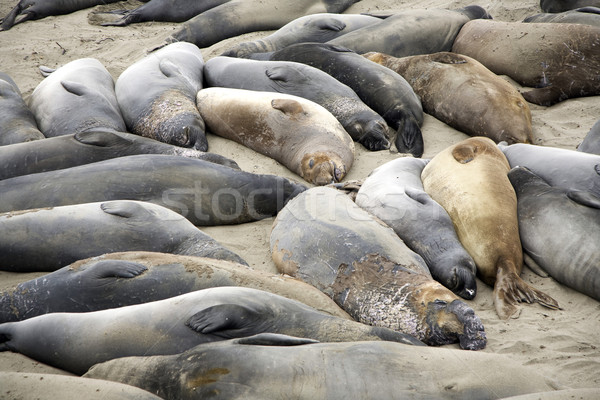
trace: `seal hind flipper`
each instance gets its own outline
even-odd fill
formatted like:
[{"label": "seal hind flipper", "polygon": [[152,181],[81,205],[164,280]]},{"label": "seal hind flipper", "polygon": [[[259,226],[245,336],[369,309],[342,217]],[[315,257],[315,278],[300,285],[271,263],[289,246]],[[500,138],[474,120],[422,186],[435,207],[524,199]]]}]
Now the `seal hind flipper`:
[{"label": "seal hind flipper", "polygon": [[280,334],[270,333],[260,333],[255,335],[234,340],[235,343],[245,345],[277,346],[293,346],[317,343],[319,343],[318,340],[303,338]]},{"label": "seal hind flipper", "polygon": [[408,115],[403,118],[400,121],[395,142],[398,152],[405,153],[409,153],[418,158],[422,156],[424,151],[424,144],[421,130],[416,120]]},{"label": "seal hind flipper", "polygon": [[56,69],[46,66],[39,66],[40,73],[45,77],[49,76],[52,73],[56,71]]},{"label": "seal hind flipper", "polygon": [[86,272],[93,273],[95,278],[101,279],[102,278],[133,278],[140,275],[149,269],[140,263],[117,260],[102,260],[93,264],[88,269],[87,267]]},{"label": "seal hind flipper", "polygon": [[[234,304],[219,304],[202,310],[190,317],[186,323],[187,326],[196,331],[203,334],[213,334],[218,336],[232,338],[230,337],[242,336],[241,334],[231,335],[232,331],[238,331],[239,334],[245,328],[254,323],[257,319],[262,320],[265,316],[253,309],[242,305]],[[231,333],[225,333],[227,330]]]},{"label": "seal hind flipper", "polygon": [[100,147],[112,147],[118,144],[124,145],[128,145],[134,143],[131,140],[121,136],[116,132],[101,131],[86,131],[82,132],[79,132],[74,135],[74,139],[83,144],[85,144]]}]

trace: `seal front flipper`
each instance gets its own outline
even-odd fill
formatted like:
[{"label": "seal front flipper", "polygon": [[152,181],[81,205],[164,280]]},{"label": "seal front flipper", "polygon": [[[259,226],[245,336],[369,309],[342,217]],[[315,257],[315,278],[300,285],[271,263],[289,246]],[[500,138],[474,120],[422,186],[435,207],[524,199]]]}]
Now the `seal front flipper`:
[{"label": "seal front flipper", "polygon": [[339,32],[346,28],[347,24],[342,21],[336,18],[325,18],[327,19],[319,20],[316,25],[319,29],[326,30],[330,30],[335,32]]},{"label": "seal front flipper", "polygon": [[126,218],[130,218],[135,215],[142,211],[147,212],[144,208],[135,202],[131,201],[113,201],[109,202],[103,203],[100,206],[105,213]]},{"label": "seal front flipper", "polygon": [[319,343],[319,341],[311,339],[272,333],[261,333],[255,335],[234,340],[234,343],[245,345],[277,346],[293,346],[317,343]]},{"label": "seal front flipper", "polygon": [[203,334],[212,334],[221,337],[230,338],[246,336],[245,331],[250,333],[249,328],[256,325],[256,321],[262,321],[266,317],[256,310],[242,305],[234,304],[219,304],[202,310],[190,317],[186,323],[187,326],[196,331]]},{"label": "seal front flipper", "polygon": [[89,88],[84,85],[80,83],[71,81],[68,81],[64,80],[66,81],[61,81],[61,84],[65,90],[73,94],[78,96],[82,96],[93,92],[89,90]]},{"label": "seal front flipper", "polygon": [[549,276],[539,264],[527,253],[525,249],[524,250],[523,257],[525,265],[533,272],[537,275],[541,277],[547,278]]},{"label": "seal front flipper", "polygon": [[133,278],[140,275],[149,269],[140,263],[123,261],[121,260],[101,260],[85,269],[85,273],[90,274],[99,279],[104,278]]},{"label": "seal front flipper", "polygon": [[529,102],[535,104],[543,106],[551,106],[568,98],[560,89],[551,86],[549,87],[545,87],[534,89],[521,93],[524,99]]},{"label": "seal front flipper", "polygon": [[600,209],[600,198],[591,192],[578,190],[569,190],[567,193],[567,197],[571,200],[581,205],[593,208]]},{"label": "seal front flipper", "polygon": [[79,132],[74,135],[74,139],[79,142],[83,144],[100,147],[112,147],[116,145],[120,145],[124,146],[128,145],[133,144],[133,141],[124,137],[120,136],[117,132],[103,131],[86,131],[82,132]]}]

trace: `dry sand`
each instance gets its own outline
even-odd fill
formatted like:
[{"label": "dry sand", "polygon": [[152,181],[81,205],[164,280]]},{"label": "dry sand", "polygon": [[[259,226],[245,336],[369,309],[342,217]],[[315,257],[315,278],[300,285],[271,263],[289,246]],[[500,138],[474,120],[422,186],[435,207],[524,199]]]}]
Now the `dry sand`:
[{"label": "dry sand", "polygon": [[[485,352],[501,353],[569,387],[580,388],[600,388],[600,303],[557,283],[552,278],[540,278],[525,267],[522,275],[524,280],[554,297],[564,309],[556,311],[545,309],[538,305],[524,305],[519,319],[500,321],[494,311],[490,288],[478,280],[479,290],[476,300],[468,302],[483,321],[489,341]],[[88,9],[71,14],[22,23],[5,32],[0,32],[0,70],[9,74],[16,81],[26,99],[43,78],[38,71],[40,64],[55,68],[77,58],[92,57],[99,59],[116,79],[123,70],[143,56],[147,50],[159,44],[179,27],[176,23],[145,23],[122,27],[102,27],[88,23]],[[600,117],[600,96],[567,100],[551,107],[531,105],[535,144],[575,149],[592,126]],[[258,222],[235,226],[205,228],[204,231],[243,257],[256,269],[276,272],[267,247],[272,218]],[[243,170],[260,173],[273,173],[296,179],[300,179],[276,162],[232,142],[209,135],[209,150],[235,159]],[[372,12],[413,8],[459,8],[473,3],[469,1],[441,1],[363,0],[352,6],[347,13]],[[425,143],[425,157],[430,158],[442,149],[468,137],[430,116],[426,116],[422,129]],[[540,10],[537,1],[508,0],[476,3],[487,9],[496,20],[517,21]],[[368,152],[358,144],[356,159],[347,179],[363,179],[373,168],[399,156],[388,151]],[[0,371],[44,372],[65,373],[18,354],[0,352]],[[272,32],[258,32],[226,40],[201,51],[206,60],[221,53],[234,43],[262,37]],[[0,273],[0,291],[41,274]],[[4,15],[16,4],[16,0],[0,0],[0,15]]]}]

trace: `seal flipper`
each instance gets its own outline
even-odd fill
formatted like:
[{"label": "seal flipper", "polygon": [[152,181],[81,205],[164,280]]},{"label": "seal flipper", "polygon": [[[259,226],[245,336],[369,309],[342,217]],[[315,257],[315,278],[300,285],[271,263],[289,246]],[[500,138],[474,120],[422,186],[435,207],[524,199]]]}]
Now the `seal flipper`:
[{"label": "seal flipper", "polygon": [[255,335],[234,340],[234,343],[245,345],[277,346],[293,346],[318,343],[320,342],[313,339],[290,336],[281,334],[269,333],[260,333]]},{"label": "seal flipper", "polygon": [[244,329],[256,324],[255,321],[264,319],[260,312],[248,307],[236,304],[219,304],[202,310],[190,317],[186,323],[187,326],[196,331],[203,334],[211,334],[222,337],[230,338],[244,336]]},{"label": "seal flipper", "polygon": [[91,92],[86,86],[82,84],[77,82],[69,81],[65,80],[60,82],[64,89],[69,92],[73,94],[78,96],[82,96]]},{"label": "seal flipper", "polygon": [[524,258],[524,262],[527,266],[530,269],[537,275],[545,278],[549,277],[549,273],[548,275],[541,266],[524,250],[523,256]]},{"label": "seal flipper", "polygon": [[348,25],[342,21],[336,18],[325,18],[327,19],[318,20],[318,21],[315,25],[320,29],[324,30],[328,30],[336,32],[339,32],[343,30]]},{"label": "seal flipper", "polygon": [[0,352],[7,351],[18,351],[10,343],[12,339],[13,335],[11,327],[15,323],[7,322],[0,324]]},{"label": "seal flipper", "polygon": [[101,279],[102,278],[133,278],[140,275],[149,269],[140,263],[130,262],[119,260],[102,260],[95,263],[85,269],[85,273],[93,274],[95,278]]},{"label": "seal flipper", "polygon": [[424,151],[424,144],[421,130],[416,120],[411,117],[404,117],[399,121],[399,125],[397,130],[397,134],[395,142],[397,150],[402,153],[409,153],[418,158],[422,156]]},{"label": "seal flipper", "polygon": [[545,87],[534,89],[521,93],[524,99],[529,102],[535,104],[543,106],[551,106],[568,98],[569,97],[551,85],[547,87]]},{"label": "seal flipper", "polygon": [[302,105],[298,101],[290,99],[284,99],[276,98],[271,101],[271,106],[275,109],[279,110],[284,113],[288,115],[296,115],[304,112]]},{"label": "seal flipper", "polygon": [[103,131],[85,131],[83,132],[79,132],[74,135],[74,139],[83,144],[100,147],[112,147],[116,145],[129,145],[134,142],[130,140],[121,136],[117,132]]},{"label": "seal flipper", "polygon": [[594,193],[586,191],[578,190],[568,190],[567,193],[567,197],[571,200],[581,205],[586,206],[592,208],[600,209],[600,197],[596,196]]},{"label": "seal flipper", "polygon": [[131,201],[112,201],[110,202],[102,203],[100,207],[105,213],[126,218],[130,218],[145,209],[135,202]]}]

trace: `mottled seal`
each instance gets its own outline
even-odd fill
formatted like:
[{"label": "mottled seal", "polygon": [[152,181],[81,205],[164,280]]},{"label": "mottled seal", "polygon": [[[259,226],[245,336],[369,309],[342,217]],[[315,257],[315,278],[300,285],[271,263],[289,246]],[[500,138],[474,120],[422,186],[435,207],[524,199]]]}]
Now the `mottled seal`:
[{"label": "mottled seal", "polygon": [[376,326],[383,326],[412,335],[430,345],[438,345],[459,342],[462,348],[477,350],[485,347],[486,337],[482,323],[472,310],[453,293],[432,278],[423,259],[407,247],[391,228],[381,223],[354,203],[347,195],[335,189],[327,187],[310,188],[292,200],[279,213],[273,224],[270,239],[270,246],[273,260],[279,271],[296,277],[313,285],[334,299],[336,303],[358,321]]},{"label": "mottled seal", "polygon": [[113,78],[103,65],[95,58],[81,58],[70,62],[53,71],[37,85],[29,99],[29,106],[35,117],[40,131],[47,137],[52,137],[95,129],[110,129],[123,132],[127,130],[115,95]]},{"label": "mottled seal", "polygon": [[482,352],[465,352],[454,349],[409,346],[389,342],[361,341],[349,343],[311,343],[307,339],[264,333],[250,337],[200,345],[178,355],[147,357],[130,357],[113,360],[92,367],[84,376],[91,378],[113,380],[142,388],[166,398],[189,399],[208,398],[234,400],[291,398],[301,400],[390,399],[456,399],[460,398],[495,399],[513,395],[553,390],[556,385],[529,366],[524,366],[504,355]]},{"label": "mottled seal", "polygon": [[390,68],[404,77],[420,98],[424,111],[445,123],[471,136],[487,136],[497,143],[503,141],[510,143],[529,143],[533,142],[532,131],[531,112],[525,100],[512,84],[499,77],[477,61],[464,55],[446,52],[397,58],[385,54],[372,52],[363,55],[370,60]]},{"label": "mottled seal", "polygon": [[541,178],[524,167],[518,167],[511,170],[508,176],[516,192],[518,200],[518,214],[520,235],[524,251],[534,263],[533,267],[538,266],[559,282],[565,285],[600,301],[600,218],[600,197],[587,191],[566,189],[551,186]]},{"label": "mottled seal", "polygon": [[291,94],[316,102],[333,114],[353,140],[363,144],[367,149],[375,151],[389,148],[388,127],[384,119],[364,103],[352,89],[330,75],[316,68],[302,63],[281,61],[261,61],[235,58],[231,57],[214,57],[207,62],[204,69],[204,74],[207,85],[217,87],[224,87]]},{"label": "mottled seal", "polygon": [[589,132],[586,135],[584,139],[577,148],[577,150],[583,152],[593,154],[600,155],[600,120],[598,120],[591,128]]},{"label": "mottled seal", "polygon": [[89,312],[165,299],[198,290],[221,286],[242,286],[263,290],[299,301],[322,312],[347,319],[352,319],[327,296],[312,286],[293,278],[256,270],[238,262],[221,259],[141,251],[129,251],[120,253],[111,253],[78,261],[56,271],[19,284],[15,287],[0,294],[0,323],[22,320],[53,312]]},{"label": "mottled seal", "polygon": [[10,76],[0,71],[0,108],[2,112],[0,115],[0,146],[43,139],[44,135],[39,131],[35,117],[23,99],[20,91],[17,85]]},{"label": "mottled seal", "polygon": [[354,143],[349,135],[333,115],[323,107],[314,102],[297,96],[278,93],[238,89],[212,87],[201,90],[197,95],[197,105],[209,131],[215,134],[242,144],[281,163],[310,183],[321,185],[342,180],[351,167],[354,159]]},{"label": "mottled seal", "polygon": [[551,185],[568,189],[583,190],[591,192],[600,197],[600,155],[548,146],[544,146],[524,144],[515,144],[508,146],[500,144],[500,148],[503,152],[512,168],[519,166],[526,167],[539,176]]},{"label": "mottled seal", "polygon": [[183,215],[195,225],[210,225],[233,224],[253,221],[275,215],[290,199],[307,188],[305,186],[275,175],[249,173],[206,161],[177,156],[159,155],[134,155],[107,160],[66,169],[21,176],[0,181],[0,190],[2,197],[0,212],[112,200],[138,200],[151,202],[171,209]]},{"label": "mottled seal", "polygon": [[323,341],[388,340],[409,344],[422,344],[414,338],[388,329],[369,326],[358,322],[322,313],[297,301],[256,289],[240,287],[217,287],[192,292],[164,300],[86,313],[51,313],[21,321],[0,324],[0,350],[17,352],[52,366],[80,375],[86,372],[92,365],[115,358],[130,356],[176,354],[202,343],[249,336],[265,332],[288,334]]},{"label": "mottled seal", "polygon": [[571,10],[582,7],[591,6],[596,7],[600,7],[600,1],[596,0],[540,0],[540,6],[542,10],[546,13],[557,13]]},{"label": "mottled seal", "polygon": [[390,161],[373,170],[364,181],[357,194],[355,201],[357,205],[379,218],[392,228],[407,245],[411,249],[423,257],[433,278],[461,297],[471,300],[476,296],[475,264],[458,239],[452,222],[446,211],[424,191],[421,179],[421,173],[428,160],[409,157],[404,157]]},{"label": "mottled seal", "polygon": [[195,101],[196,94],[203,86],[203,70],[204,62],[201,52],[195,45],[188,43],[174,43],[144,57],[131,65],[121,73],[115,84],[115,92],[123,118],[129,131],[136,134],[183,147],[192,147],[203,152],[209,148],[205,133],[205,125],[197,109]]},{"label": "mottled seal", "polygon": [[166,43],[181,41],[191,42],[202,48],[210,46],[224,39],[255,31],[278,29],[293,20],[306,15],[320,13],[341,13],[347,8],[359,0],[302,0],[292,1],[266,0],[258,3],[245,0],[230,0],[218,6],[205,11],[185,22],[181,28],[167,39]]},{"label": "mottled seal", "polygon": [[0,214],[0,228],[2,232],[0,243],[0,269],[19,272],[32,271],[54,271],[75,261],[109,252],[121,251],[148,250],[170,253],[218,258],[244,263],[241,257],[226,249],[179,214],[169,209],[152,203],[124,200],[105,202],[77,204],[46,209],[27,210]]},{"label": "mottled seal", "polygon": [[145,154],[162,154],[201,159],[239,169],[236,162],[220,155],[167,144],[151,139],[128,133],[105,130],[101,131],[89,131],[49,138],[41,141],[14,144],[0,147],[0,163],[3,167],[0,171],[0,180],[35,173],[68,168],[123,156]]},{"label": "mottled seal", "polygon": [[549,106],[570,98],[600,94],[600,27],[577,24],[561,24],[506,22],[487,20],[473,20],[464,25],[454,43],[452,51],[472,57],[480,62],[493,72],[500,75],[507,75],[522,85],[535,88],[522,94],[527,101],[540,105]]},{"label": "mottled seal", "polygon": [[482,7],[473,5],[454,10],[438,9],[423,9],[405,10],[391,15],[380,22],[360,29],[327,42],[351,49],[360,54],[368,52],[379,52],[396,57],[433,53],[451,50],[454,39],[464,24],[472,19],[487,18],[492,18]]},{"label": "mottled seal", "polygon": [[352,88],[365,103],[384,118],[390,127],[397,132],[395,143],[399,152],[410,153],[419,158],[423,152],[423,140],[420,127],[423,122],[423,109],[419,98],[405,79],[394,71],[370,61],[352,51],[345,48],[328,44],[312,43],[302,43],[289,46],[270,55],[271,60],[302,62],[322,70]]},{"label": "mottled seal", "polygon": [[260,53],[276,51],[292,44],[306,42],[316,42],[323,43],[345,34],[361,28],[381,21],[380,18],[368,15],[360,14],[347,14],[321,13],[301,17],[294,20],[282,27],[272,34],[263,38],[252,41],[239,43],[222,54],[223,56],[246,57],[254,53]]},{"label": "mottled seal", "polygon": [[596,26],[600,27],[600,8],[594,7],[584,7],[557,13],[541,13],[530,16],[524,19],[523,22],[548,23],[576,23]]},{"label": "mottled seal", "polygon": [[558,308],[557,302],[549,296],[529,285],[520,278],[523,262],[523,254],[519,235],[517,211],[517,197],[506,175],[510,169],[509,164],[502,152],[490,138],[477,137],[467,139],[447,148],[433,157],[422,172],[423,185],[427,193],[445,208],[452,220],[461,243],[473,258],[476,264],[479,277],[487,284],[493,286],[494,304],[499,318],[506,319],[518,315],[519,309],[516,303],[520,301],[532,302],[536,301],[550,308]]}]

